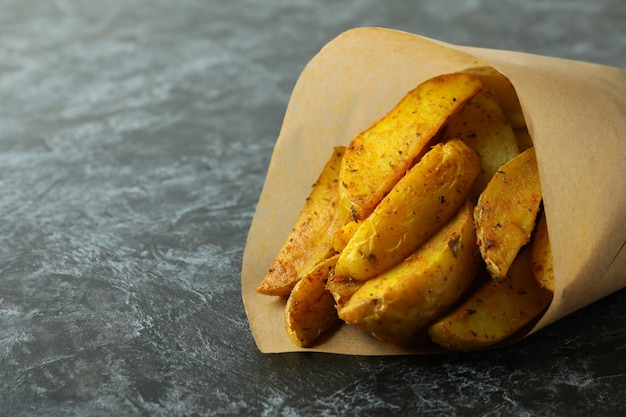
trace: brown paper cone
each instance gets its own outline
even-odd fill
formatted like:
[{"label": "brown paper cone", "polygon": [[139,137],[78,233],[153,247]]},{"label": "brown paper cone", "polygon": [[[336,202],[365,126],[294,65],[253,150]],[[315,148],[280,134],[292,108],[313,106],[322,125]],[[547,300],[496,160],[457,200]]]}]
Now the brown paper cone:
[{"label": "brown paper cone", "polygon": [[[626,286],[626,191],[623,179],[626,157],[626,72],[621,69],[574,61],[515,52],[455,46],[402,32],[378,28],[359,28],[344,33],[325,46],[305,68],[293,91],[249,233],[242,266],[242,295],[250,326],[259,350],[266,353],[301,351],[287,336],[283,323],[284,299],[257,294],[256,289],[295,221],[314,182],[335,145],[348,145],[353,137],[384,115],[411,89],[433,76],[479,66],[492,66],[508,77],[517,92],[527,124],[535,145],[554,260],[555,284],[554,298],[548,310],[527,335],[601,298]],[[431,349],[404,349],[378,341],[361,331],[344,325],[324,338],[315,348],[305,350],[345,354],[378,355],[429,353]]]}]

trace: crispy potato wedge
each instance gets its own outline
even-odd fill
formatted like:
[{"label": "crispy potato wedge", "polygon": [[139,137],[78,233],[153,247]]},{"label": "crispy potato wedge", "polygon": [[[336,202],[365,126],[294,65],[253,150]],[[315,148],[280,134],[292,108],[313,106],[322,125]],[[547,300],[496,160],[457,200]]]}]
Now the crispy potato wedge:
[{"label": "crispy potato wedge", "polygon": [[350,299],[355,292],[359,290],[366,281],[359,281],[349,277],[338,277],[332,272],[326,284],[326,288],[332,295],[335,301],[336,308],[339,309]]},{"label": "crispy potato wedge", "polygon": [[544,213],[542,213],[537,224],[533,240],[531,252],[531,268],[534,276],[542,287],[554,293],[554,277],[552,253],[548,232],[546,218]]},{"label": "crispy potato wedge", "polygon": [[266,295],[287,296],[301,277],[322,260],[333,255],[332,243],[335,233],[349,221],[351,217],[350,212],[340,204],[338,182],[340,165],[345,151],[345,147],[336,147],[317,180],[294,227],[273,262],[267,274],[257,288],[258,292]]},{"label": "crispy potato wedge", "polygon": [[526,248],[520,252],[512,266],[506,279],[499,281],[488,279],[485,284],[453,311],[438,320],[428,327],[428,331],[433,341],[444,348],[455,351],[469,351],[483,349],[493,345],[513,335],[523,327],[538,316],[549,304],[552,298],[552,293],[540,287],[533,275],[530,268],[530,250]]},{"label": "crispy potato wedge", "polygon": [[342,322],[362,330],[387,343],[409,347],[434,343],[452,351],[473,351],[493,346],[516,334],[521,337],[552,301],[554,286],[551,248],[545,218],[541,210],[542,194],[535,151],[516,92],[509,79],[492,67],[481,67],[429,79],[405,95],[390,112],[354,138],[348,147],[336,147],[317,179],[294,226],[257,290],[262,294],[285,297],[284,326],[292,342],[303,348],[314,346],[327,331]]},{"label": "crispy potato wedge", "polygon": [[338,230],[333,238],[333,249],[338,252],[341,252],[345,247],[349,241],[360,225],[357,221],[352,220],[347,223],[341,228]]},{"label": "crispy potato wedge", "polygon": [[333,297],[326,287],[326,281],[337,259],[337,255],[322,261],[296,283],[288,298],[285,308],[284,319],[287,332],[294,343],[301,347],[311,347],[323,333],[336,325],[339,321]]},{"label": "crispy potato wedge", "polygon": [[450,118],[445,130],[444,139],[459,138],[471,147],[480,155],[482,170],[470,192],[470,197],[475,204],[479,196],[498,169],[504,164],[520,153],[515,135],[507,118],[500,107],[493,93],[487,90],[483,90],[466,103],[457,113]]},{"label": "crispy potato wedge", "polygon": [[456,213],[466,198],[481,168],[481,163],[477,153],[460,140],[456,139],[433,146],[411,170],[400,180],[369,217],[362,222],[340,255],[335,268],[335,274],[340,277],[350,277],[360,280],[366,280],[378,275],[403,260],[431,237]]},{"label": "crispy potato wedge", "polygon": [[485,89],[495,93],[498,102],[503,111],[513,128],[522,128],[526,126],[524,115],[516,92],[512,84],[508,78],[492,67],[476,67],[465,70],[464,72],[477,76],[485,86]]},{"label": "crispy potato wedge", "polygon": [[365,282],[338,311],[339,317],[347,323],[373,334],[378,338],[395,344],[410,345],[424,340],[426,326],[457,303],[470,287],[481,263],[477,250],[473,221],[473,205],[468,199],[453,218],[429,240],[414,253],[396,266],[380,275]]},{"label": "crispy potato wedge", "polygon": [[353,139],[347,150],[342,164],[340,178],[342,199],[345,205],[353,211],[355,219],[361,220],[365,219],[423,152],[448,119],[453,114],[468,100],[482,90],[482,84],[477,77],[468,74],[456,73],[435,77],[421,84],[402,98],[400,102],[385,116]]},{"label": "crispy potato wedge", "polygon": [[488,270],[495,279],[503,279],[520,249],[528,243],[535,226],[536,218],[539,211],[542,198],[539,174],[535,157],[534,146],[523,152],[502,166],[494,176],[480,196],[475,210],[474,217],[479,248]]}]

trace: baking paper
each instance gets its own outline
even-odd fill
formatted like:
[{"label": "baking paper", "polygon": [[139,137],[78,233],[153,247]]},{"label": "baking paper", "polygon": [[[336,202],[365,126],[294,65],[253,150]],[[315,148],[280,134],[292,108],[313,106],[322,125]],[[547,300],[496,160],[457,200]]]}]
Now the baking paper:
[{"label": "baking paper", "polygon": [[258,294],[256,289],[294,224],[307,196],[334,146],[345,145],[389,111],[406,93],[433,76],[478,67],[491,66],[509,78],[516,90],[536,152],[541,179],[545,210],[554,258],[555,288],[553,301],[541,319],[520,337],[530,334],[587,305],[626,286],[626,188],[623,177],[626,157],[626,70],[601,65],[523,53],[452,45],[404,32],[380,28],[356,28],[343,33],[326,45],[305,67],[293,90],[249,232],[242,265],[242,297],[252,333],[260,351],[266,353],[309,351],[361,355],[419,354],[438,352],[437,348],[406,349],[379,341],[362,331],[343,324],[330,332],[313,348],[299,348],[288,338],[283,321],[285,299]]}]

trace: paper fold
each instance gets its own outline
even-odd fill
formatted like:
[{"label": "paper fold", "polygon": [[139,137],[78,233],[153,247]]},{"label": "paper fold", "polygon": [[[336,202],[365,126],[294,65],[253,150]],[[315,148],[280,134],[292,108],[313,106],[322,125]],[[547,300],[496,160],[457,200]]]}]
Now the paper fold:
[{"label": "paper fold", "polygon": [[535,146],[542,184],[544,203],[554,258],[555,282],[554,300],[545,314],[528,333],[536,331],[574,311],[626,286],[626,188],[622,179],[626,157],[626,72],[621,69],[582,62],[515,52],[452,45],[408,33],[379,28],[357,28],[344,33],[329,43],[309,62],[295,85],[284,119],[249,233],[242,265],[242,295],[250,326],[259,350],[265,352],[319,351],[333,353],[375,355],[430,353],[431,349],[405,349],[377,341],[360,330],[342,326],[327,336],[313,349],[298,348],[287,336],[283,322],[284,300],[259,294],[255,290],[295,221],[314,182],[335,145],[348,145],[353,137],[384,115],[411,89],[431,77],[473,67],[492,66],[507,76],[515,88]]}]

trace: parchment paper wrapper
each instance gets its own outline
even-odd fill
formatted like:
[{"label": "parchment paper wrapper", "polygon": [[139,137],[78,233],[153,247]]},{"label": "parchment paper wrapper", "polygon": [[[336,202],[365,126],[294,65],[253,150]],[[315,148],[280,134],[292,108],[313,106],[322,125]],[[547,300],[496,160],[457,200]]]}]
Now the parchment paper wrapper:
[{"label": "parchment paper wrapper", "polygon": [[313,183],[336,145],[346,145],[359,133],[384,115],[410,90],[430,77],[474,67],[492,66],[508,77],[517,92],[527,125],[535,145],[542,186],[545,210],[554,257],[555,286],[554,299],[543,317],[525,334],[530,334],[587,305],[626,286],[626,188],[624,178],[626,155],[626,72],[622,69],[581,62],[508,51],[455,46],[403,32],[379,28],[358,28],[343,33],[324,47],[306,66],[294,88],[249,233],[242,266],[242,296],[251,329],[260,352],[317,351],[342,354],[377,355],[431,353],[437,349],[405,349],[378,341],[364,332],[345,325],[340,326],[311,349],[300,349],[287,337],[283,320],[285,299],[260,295],[255,290],[295,222]]}]

